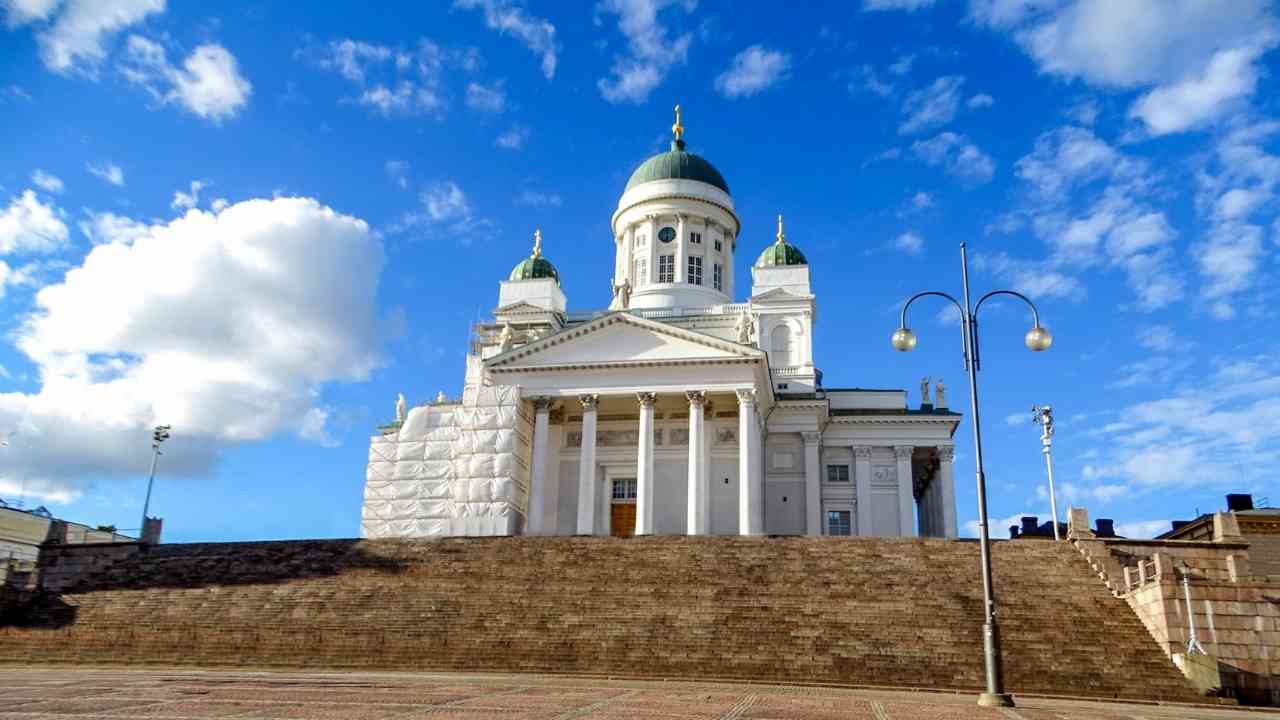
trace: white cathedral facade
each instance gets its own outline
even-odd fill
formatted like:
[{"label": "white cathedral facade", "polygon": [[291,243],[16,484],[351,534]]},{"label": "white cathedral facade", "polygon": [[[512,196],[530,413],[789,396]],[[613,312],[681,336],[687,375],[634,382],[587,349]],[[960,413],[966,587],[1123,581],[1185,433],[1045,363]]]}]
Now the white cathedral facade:
[{"label": "white cathedral facade", "polygon": [[905,390],[827,389],[812,353],[817,310],[807,257],[786,238],[780,216],[775,241],[763,247],[752,267],[752,285],[744,300],[736,301],[733,266],[739,251],[751,254],[726,181],[708,161],[685,150],[678,113],[671,150],[646,160],[633,173],[612,216],[614,298],[607,310],[571,311],[537,233],[533,252],[501,283],[492,322],[478,324],[468,357],[463,399],[397,408],[397,419],[372,437],[362,519],[364,537],[488,535],[792,534],[956,537],[952,439],[961,416],[946,409],[944,398],[909,409]]}]

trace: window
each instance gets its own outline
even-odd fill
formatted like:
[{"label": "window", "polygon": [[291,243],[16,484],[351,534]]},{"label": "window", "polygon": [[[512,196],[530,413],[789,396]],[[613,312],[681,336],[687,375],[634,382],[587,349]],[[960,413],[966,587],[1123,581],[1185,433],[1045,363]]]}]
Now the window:
[{"label": "window", "polygon": [[827,481],[834,483],[849,483],[849,467],[846,465],[827,465]]},{"label": "window", "polygon": [[658,272],[657,283],[670,283],[674,282],[674,265],[675,259],[674,255],[662,255],[658,257]]},{"label": "window", "polygon": [[659,231],[658,238],[662,243],[670,243],[675,239],[676,235],[675,229],[670,227],[664,227]]},{"label": "window", "polygon": [[722,245],[722,241],[718,237],[714,242],[714,249],[718,252],[722,252],[723,248]]},{"label": "window", "polygon": [[613,479],[612,496],[612,500],[634,500],[637,496],[637,479]]},{"label": "window", "polygon": [[701,244],[702,240],[701,233],[695,232],[690,232],[690,240],[691,244]]},{"label": "window", "polygon": [[637,258],[635,264],[635,269],[634,276],[636,279],[636,287],[646,286],[648,282],[647,263],[647,258]]},{"label": "window", "polygon": [[851,512],[846,510],[839,511],[827,511],[827,518],[828,535],[837,536],[851,536]]},{"label": "window", "polygon": [[793,336],[790,328],[786,324],[776,327],[771,334],[772,344],[771,365],[775,367],[784,367],[796,364]]},{"label": "window", "polygon": [[687,283],[698,285],[703,285],[702,261],[701,257],[690,256],[688,259],[687,278]]},{"label": "window", "polygon": [[643,247],[646,243],[647,238],[644,234],[639,234],[635,236],[634,241],[635,247]]},{"label": "window", "polygon": [[719,291],[723,289],[723,272],[722,265],[716,262],[713,266],[713,286],[715,290]]}]

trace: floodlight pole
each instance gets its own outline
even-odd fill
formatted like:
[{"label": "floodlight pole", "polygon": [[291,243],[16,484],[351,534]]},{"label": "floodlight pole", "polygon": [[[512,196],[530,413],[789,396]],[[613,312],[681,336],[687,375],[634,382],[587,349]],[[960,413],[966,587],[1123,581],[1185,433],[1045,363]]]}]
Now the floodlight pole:
[{"label": "floodlight pole", "polygon": [[139,539],[146,527],[150,501],[158,459],[161,454],[160,449],[161,443],[169,438],[170,425],[158,425],[153,432],[153,456],[150,468],[149,477],[142,515],[142,520],[139,530]]}]

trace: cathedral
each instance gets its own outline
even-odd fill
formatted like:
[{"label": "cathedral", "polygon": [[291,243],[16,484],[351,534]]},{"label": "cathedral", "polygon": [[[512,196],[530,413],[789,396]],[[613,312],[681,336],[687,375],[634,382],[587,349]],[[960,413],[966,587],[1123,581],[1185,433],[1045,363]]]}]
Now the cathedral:
[{"label": "cathedral", "polygon": [[[812,352],[817,313],[809,259],[786,235],[779,215],[774,242],[756,249],[745,243],[729,185],[712,163],[687,151],[678,106],[671,147],[638,165],[624,188],[611,221],[615,258],[612,303],[605,309],[571,310],[539,231],[530,252],[501,283],[492,321],[476,324],[468,354],[463,395],[407,408],[401,396],[394,420],[371,438],[362,516],[362,536],[371,538],[500,535],[783,534],[956,537],[957,529],[953,472],[953,436],[962,416],[947,409],[943,387],[930,404],[926,381],[920,406],[909,408],[906,390],[826,387]],[[740,302],[734,286],[734,263],[739,251],[754,258],[751,287]]]}]

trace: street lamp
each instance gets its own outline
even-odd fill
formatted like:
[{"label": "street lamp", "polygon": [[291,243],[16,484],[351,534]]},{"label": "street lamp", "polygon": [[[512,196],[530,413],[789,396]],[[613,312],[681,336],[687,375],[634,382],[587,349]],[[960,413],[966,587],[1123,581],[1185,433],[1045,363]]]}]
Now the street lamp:
[{"label": "street lamp", "polygon": [[1032,406],[1033,422],[1042,426],[1041,440],[1042,444],[1042,451],[1046,459],[1053,528],[1053,534],[1055,541],[1059,541],[1058,515],[1056,501],[1056,493],[1054,488],[1052,455],[1051,451],[1052,443],[1052,437],[1055,431],[1051,406]]},{"label": "street lamp", "polygon": [[996,290],[983,295],[971,310],[966,245],[960,244],[964,306],[952,296],[939,291],[928,291],[915,294],[905,304],[901,312],[900,327],[892,334],[891,343],[895,349],[904,352],[914,349],[918,341],[917,336],[906,324],[907,311],[914,301],[924,296],[939,296],[951,301],[960,312],[964,360],[969,382],[975,454],[980,538],[980,546],[984,599],[984,654],[986,681],[986,691],[979,696],[978,704],[985,706],[1014,706],[1012,696],[1004,691],[995,603],[992,585],[985,478],[983,464],[977,381],[977,371],[981,368],[976,314],[985,300],[998,295],[1008,295],[1019,298],[1030,307],[1033,318],[1033,328],[1025,334],[1024,342],[1031,351],[1045,351],[1052,343],[1052,335],[1041,325],[1037,309],[1027,297],[1011,290]]},{"label": "street lamp", "polygon": [[153,458],[150,470],[147,491],[142,514],[142,522],[139,532],[139,538],[146,526],[146,522],[158,458],[161,454],[160,449],[161,444],[170,437],[171,425],[156,425],[153,431]]}]

